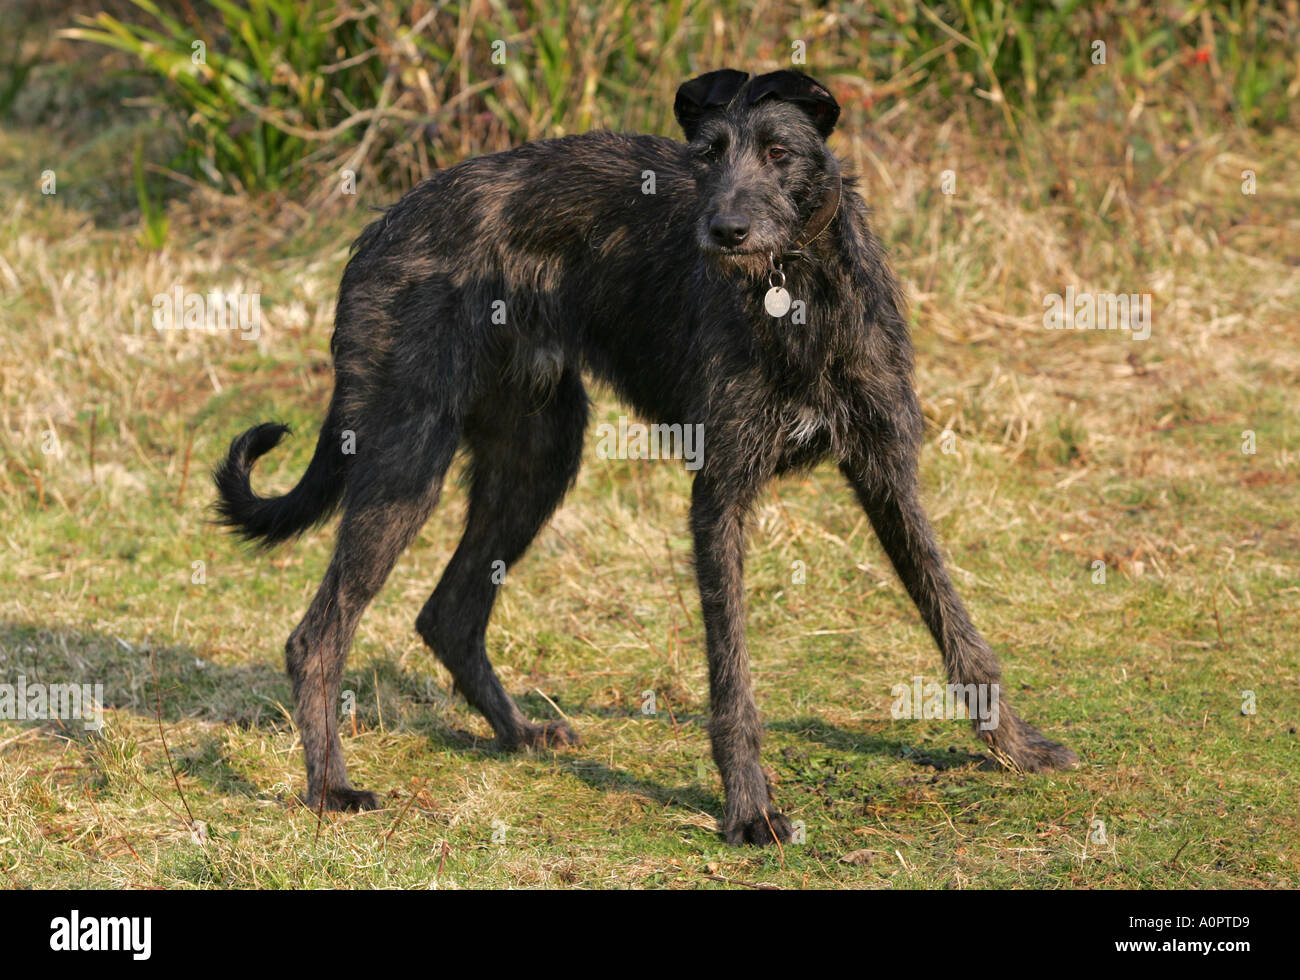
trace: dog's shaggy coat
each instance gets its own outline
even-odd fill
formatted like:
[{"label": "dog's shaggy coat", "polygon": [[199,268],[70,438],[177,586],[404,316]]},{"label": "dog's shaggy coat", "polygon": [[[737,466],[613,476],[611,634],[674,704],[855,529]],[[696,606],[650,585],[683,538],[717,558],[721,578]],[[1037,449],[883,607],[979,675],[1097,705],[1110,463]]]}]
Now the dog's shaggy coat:
[{"label": "dog's shaggy coat", "polygon": [[[331,808],[375,807],[376,796],[349,785],[337,730],[341,674],[359,617],[432,510],[458,446],[470,455],[470,500],[464,537],[415,625],[468,700],[486,716],[503,748],[577,741],[565,723],[530,723],[503,689],[488,659],[484,638],[503,567],[519,559],[561,500],[578,471],[588,417],[583,371],[608,383],[644,416],[659,423],[704,425],[704,455],[692,491],[691,522],[708,649],[712,748],[727,793],[722,829],[730,842],[787,840],[792,825],[773,805],[758,754],[762,727],[752,694],[745,638],[742,572],[746,515],[769,479],[831,458],[839,465],[941,651],[953,684],[998,685],[998,661],[969,618],[950,581],[918,499],[916,475],[923,420],[912,384],[912,351],[897,285],[869,228],[865,204],[826,144],[840,109],[821,84],[787,70],[755,78],[724,69],[683,84],[674,107],[688,141],[598,132],[539,142],[465,162],[426,179],[362,232],[342,278],[332,347],[337,382],[314,457],[300,483],[285,496],[266,500],[250,489],[250,466],[282,438],[284,426],[263,424],[238,437],[216,475],[222,519],[251,539],[274,545],[343,510],[336,549],[318,593],[286,646],[307,766],[307,801]],[[1070,765],[1074,754],[1038,734],[1001,699],[995,727],[977,731],[1002,763],[1028,771]],[[782,274],[794,304],[789,313],[769,316],[763,297]]]}]

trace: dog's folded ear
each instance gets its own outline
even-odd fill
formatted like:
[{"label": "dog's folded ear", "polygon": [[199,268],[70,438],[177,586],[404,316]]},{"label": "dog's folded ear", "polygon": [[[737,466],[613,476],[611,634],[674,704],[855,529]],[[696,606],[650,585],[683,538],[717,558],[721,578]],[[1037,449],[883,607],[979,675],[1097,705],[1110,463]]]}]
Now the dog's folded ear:
[{"label": "dog's folded ear", "polygon": [[809,76],[793,70],[782,70],[756,77],[747,92],[747,102],[754,104],[765,98],[771,98],[792,103],[806,113],[817,128],[823,139],[828,138],[835,126],[840,112],[838,103],[826,88]]},{"label": "dog's folded ear", "polygon": [[707,73],[684,83],[679,87],[674,104],[674,113],[685,134],[687,141],[693,140],[704,116],[729,104],[749,78],[747,73],[729,69],[722,69]]}]

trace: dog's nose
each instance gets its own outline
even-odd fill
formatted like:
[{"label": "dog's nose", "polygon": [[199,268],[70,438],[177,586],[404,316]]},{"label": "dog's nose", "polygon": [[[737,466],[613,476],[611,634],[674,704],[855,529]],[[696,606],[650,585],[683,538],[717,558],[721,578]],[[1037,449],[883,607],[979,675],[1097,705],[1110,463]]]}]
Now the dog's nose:
[{"label": "dog's nose", "polygon": [[722,246],[735,246],[743,242],[749,233],[750,225],[749,219],[742,214],[718,214],[711,220],[709,228],[710,235],[714,242]]}]

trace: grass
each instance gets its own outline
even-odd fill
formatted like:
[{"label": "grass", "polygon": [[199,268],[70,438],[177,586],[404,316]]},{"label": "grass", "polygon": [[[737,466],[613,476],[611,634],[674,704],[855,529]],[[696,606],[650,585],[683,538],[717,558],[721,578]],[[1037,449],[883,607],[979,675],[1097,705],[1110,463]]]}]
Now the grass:
[{"label": "grass", "polygon": [[[281,198],[190,196],[172,201],[162,249],[142,243],[132,152],[143,123],[117,104],[136,90],[71,55],[33,70],[29,96],[73,86],[84,95],[47,119],[22,118],[0,132],[0,544],[0,681],[102,682],[108,709],[98,736],[76,724],[0,722],[0,878],[10,887],[302,887],[1273,888],[1300,886],[1300,794],[1294,778],[1300,726],[1300,533],[1297,482],[1300,357],[1300,135],[1285,125],[1262,137],[1183,98],[1123,100],[1108,88],[1075,93],[1069,111],[1009,131],[997,106],[915,94],[869,119],[855,105],[832,144],[857,174],[910,296],[929,437],[922,464],[926,499],[969,607],[998,652],[1019,711],[1080,754],[1073,773],[1021,776],[991,768],[962,722],[891,720],[892,685],[940,678],[937,654],[833,466],[778,485],[757,508],[748,564],[750,649],[778,802],[807,835],[781,851],[727,848],[715,833],[722,789],[707,752],[704,646],[685,533],[689,478],[676,464],[598,459],[594,432],[577,487],[507,582],[488,637],[493,662],[530,716],[569,716],[586,741],[578,750],[505,757],[489,751],[487,725],[449,691],[449,678],[412,629],[414,617],[456,545],[465,496],[456,482],[363,621],[345,679],[358,708],[344,745],[354,783],[385,795],[384,811],[324,819],[292,803],[304,783],[280,652],[329,560],[329,532],[263,556],[251,555],[207,524],[208,468],[247,424],[283,417],[298,434],[260,465],[258,487],[282,492],[303,472],[330,389],[328,343],[335,288],[362,211],[299,213]],[[262,291],[261,337],[152,331],[148,300],[175,285]],[[1152,337],[1043,330],[1042,297],[1065,288],[1153,294]],[[627,410],[599,392],[592,425]],[[45,168],[58,171],[58,195],[38,193]],[[1242,169],[1258,173],[1258,194],[1241,194]],[[938,192],[941,170],[956,171],[956,194]],[[1242,714],[1243,690],[1256,692],[1257,714]],[[1243,430],[1255,432],[1256,453],[1242,454]]]}]

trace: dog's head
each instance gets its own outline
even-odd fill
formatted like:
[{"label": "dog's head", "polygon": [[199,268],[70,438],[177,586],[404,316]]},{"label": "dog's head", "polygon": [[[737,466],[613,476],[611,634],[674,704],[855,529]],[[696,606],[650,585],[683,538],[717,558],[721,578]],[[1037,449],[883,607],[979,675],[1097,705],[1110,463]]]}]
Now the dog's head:
[{"label": "dog's head", "polygon": [[829,151],[824,143],[838,120],[840,106],[825,87],[801,72],[783,70],[751,78],[745,73],[724,68],[693,79],[679,87],[673,112],[685,134],[702,204],[696,235],[701,248],[721,262],[760,276],[768,268],[768,253],[780,253],[793,245],[827,188]]}]

